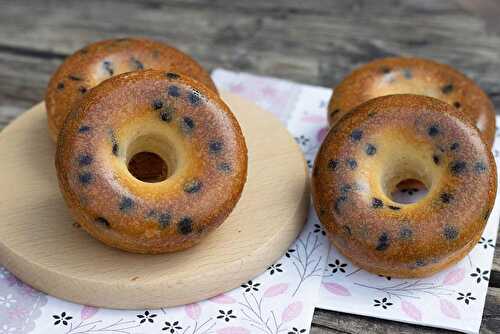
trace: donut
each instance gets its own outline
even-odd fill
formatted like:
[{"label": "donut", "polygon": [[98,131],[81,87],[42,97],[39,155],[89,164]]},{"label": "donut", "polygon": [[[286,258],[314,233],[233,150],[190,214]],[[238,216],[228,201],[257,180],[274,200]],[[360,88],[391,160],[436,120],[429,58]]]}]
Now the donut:
[{"label": "donut", "polygon": [[375,97],[394,94],[410,94],[430,96],[439,99],[448,103],[456,109],[465,113],[481,132],[486,142],[491,146],[495,135],[495,113],[493,104],[480,87],[463,74],[451,67],[431,60],[416,58],[382,58],[364,65],[352,72],[335,88],[328,106],[328,118],[330,125],[334,125],[348,112],[358,105]]},{"label": "donut", "polygon": [[75,52],[64,61],[51,78],[46,92],[45,101],[47,113],[49,133],[54,142],[72,105],[83,98],[91,89],[101,82],[115,75],[127,72],[146,69],[150,68],[184,74],[204,84],[215,92],[217,92],[216,88],[209,75],[198,63],[189,56],[175,48],[166,44],[147,39],[131,38],[121,38],[101,41],[91,44]]},{"label": "donut", "polygon": [[[215,92],[186,76],[171,72],[145,70],[121,74],[102,82],[86,94],[67,117],[58,140],[55,162],[60,189],[73,217],[90,235],[108,245],[130,252],[154,254],[182,250],[194,245],[223,222],[232,210],[240,197],[247,176],[247,149],[239,124],[230,110]],[[148,152],[158,155],[166,164],[168,177],[160,182],[145,182],[138,179],[126,167],[133,155]]]},{"label": "donut", "polygon": [[[477,244],[493,206],[497,184],[496,168],[491,152],[477,129],[463,113],[454,109],[451,105],[431,97],[401,94],[379,97],[365,102],[346,115],[330,130],[320,148],[315,160],[312,179],[313,199],[316,212],[331,241],[341,253],[359,267],[373,273],[387,276],[408,278],[428,276],[459,261]],[[412,203],[401,203],[392,198],[393,191],[400,182],[413,179],[422,182],[429,191],[425,196]]]}]

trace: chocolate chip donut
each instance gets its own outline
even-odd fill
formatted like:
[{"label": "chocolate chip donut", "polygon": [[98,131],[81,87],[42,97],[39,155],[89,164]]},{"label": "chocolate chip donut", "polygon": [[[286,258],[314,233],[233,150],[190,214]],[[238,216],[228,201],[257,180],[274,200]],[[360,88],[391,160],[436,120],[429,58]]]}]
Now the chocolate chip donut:
[{"label": "chocolate chip donut", "polygon": [[[247,150],[241,130],[234,116],[222,100],[214,92],[198,82],[180,74],[153,70],[146,70],[121,74],[101,83],[86,94],[68,116],[60,134],[56,154],[56,167],[60,188],[74,218],[87,232],[107,245],[131,252],[146,253],[162,253],[185,249],[199,242],[203,236],[221,224],[236,205],[245,183],[247,170]],[[150,183],[141,181],[133,176],[127,167],[130,158],[141,152],[150,152],[160,156],[167,166],[167,178],[160,182]]]},{"label": "chocolate chip donut", "polygon": [[[360,105],[341,119],[330,131],[322,144],[314,164],[312,184],[315,209],[332,242],[342,254],[363,269],[378,274],[396,277],[420,277],[430,275],[460,260],[475,246],[481,235],[494,203],[497,182],[496,169],[491,152],[482,139],[479,132],[463,113],[450,105],[434,98],[414,95],[392,95],[373,99]],[[413,203],[402,204],[392,198],[393,189],[401,182],[413,179],[422,182],[429,191],[425,196]]]},{"label": "chocolate chip donut", "polygon": [[385,95],[398,94],[410,94],[423,95],[437,98],[450,104],[457,110],[463,111],[480,130],[486,142],[491,146],[493,142],[495,131],[495,113],[493,105],[488,97],[477,84],[452,67],[429,60],[416,58],[383,58],[364,65],[354,71],[349,75],[335,88],[328,107],[328,119],[331,126],[337,123],[341,117],[358,105],[372,98]]},{"label": "chocolate chip donut", "polygon": [[175,48],[163,43],[146,39],[123,38],[102,41],[91,44],[69,56],[58,69],[52,77],[49,83],[45,99],[50,137],[55,141],[65,119],[73,104],[81,99],[93,87],[105,80],[115,75],[127,72],[146,69],[150,68],[184,74],[204,84],[215,92],[217,92],[216,88],[209,75],[198,63],[189,56]]}]

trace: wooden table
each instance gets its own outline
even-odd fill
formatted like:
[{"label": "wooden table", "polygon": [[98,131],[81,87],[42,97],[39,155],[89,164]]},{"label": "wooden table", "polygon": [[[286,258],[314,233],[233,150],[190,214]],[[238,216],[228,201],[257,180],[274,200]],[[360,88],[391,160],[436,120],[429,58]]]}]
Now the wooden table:
[{"label": "wooden table", "polygon": [[[486,90],[500,112],[500,0],[405,1],[401,0],[374,1],[362,0],[333,1],[327,0],[310,1],[262,0],[243,1],[229,0],[210,1],[194,0],[163,1],[155,0],[140,2],[129,0],[97,1],[22,1],[0,0],[0,129],[32,105],[43,99],[45,88],[50,76],[65,57],[84,45],[96,40],[120,36],[146,36],[170,42],[193,56],[209,69],[218,67],[284,78],[315,85],[334,86],[353,68],[374,58],[392,55],[412,55],[432,58],[455,66],[477,81]],[[436,333],[445,331],[317,309],[314,316],[312,333]],[[500,333],[500,248],[497,247],[482,324],[481,333]]]}]

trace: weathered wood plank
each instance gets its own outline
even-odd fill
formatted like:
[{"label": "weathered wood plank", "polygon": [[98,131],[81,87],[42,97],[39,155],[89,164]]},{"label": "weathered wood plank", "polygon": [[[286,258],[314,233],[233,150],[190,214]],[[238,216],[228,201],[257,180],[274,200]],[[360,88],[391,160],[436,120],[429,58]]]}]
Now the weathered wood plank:
[{"label": "weathered wood plank", "polygon": [[388,1],[384,4],[367,1],[341,1],[337,2],[319,1],[313,4],[302,2],[272,2],[260,0],[248,2],[219,1],[121,2],[119,7],[115,2],[67,2],[61,5],[57,2],[16,2],[16,6],[8,6],[7,2],[0,4],[0,40],[2,44],[66,54],[70,53],[82,45],[95,40],[120,35],[145,35],[169,41],[195,56],[209,67],[219,66],[284,77],[315,84],[330,85],[337,83],[351,68],[375,57],[398,54],[430,57],[456,66],[475,78],[488,91],[494,93],[500,92],[500,83],[497,79],[500,74],[500,37],[487,31],[482,16],[473,15],[457,1],[435,2]]}]

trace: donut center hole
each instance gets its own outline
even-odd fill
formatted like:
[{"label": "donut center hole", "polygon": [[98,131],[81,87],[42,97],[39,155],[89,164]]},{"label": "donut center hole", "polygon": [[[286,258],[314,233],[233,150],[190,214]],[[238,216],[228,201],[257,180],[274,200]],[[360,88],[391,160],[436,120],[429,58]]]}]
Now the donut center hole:
[{"label": "donut center hole", "polygon": [[170,141],[164,136],[152,134],[140,135],[131,141],[126,150],[126,165],[128,170],[132,176],[141,181],[148,183],[154,183],[163,182],[175,173],[178,164],[176,151]]},{"label": "donut center hole", "polygon": [[404,152],[400,152],[391,156],[391,162],[386,165],[382,175],[381,184],[383,190],[386,196],[391,200],[400,204],[410,204],[418,202],[424,198],[428,193],[432,186],[437,180],[438,176],[431,160],[431,164],[425,161],[427,154],[423,154],[416,151],[412,152],[412,147],[407,147]]},{"label": "donut center hole", "polygon": [[426,185],[421,181],[417,179],[410,178],[399,181],[390,192],[390,198],[397,203],[406,204],[416,203],[421,199],[428,193],[428,189]]},{"label": "donut center hole", "polygon": [[141,181],[150,183],[154,183],[164,181],[168,176],[168,167],[166,163],[158,154],[151,152],[139,152],[132,156],[128,163],[128,169],[131,174],[136,178]]}]

